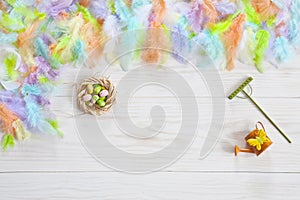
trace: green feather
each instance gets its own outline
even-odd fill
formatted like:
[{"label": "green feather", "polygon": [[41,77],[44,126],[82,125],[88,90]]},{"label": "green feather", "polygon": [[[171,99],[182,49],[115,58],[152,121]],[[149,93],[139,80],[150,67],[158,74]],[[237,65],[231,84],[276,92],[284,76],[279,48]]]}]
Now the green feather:
[{"label": "green feather", "polygon": [[62,38],[59,42],[55,48],[53,52],[53,57],[57,60],[62,63],[64,63],[63,59],[64,59],[66,58],[62,58],[61,55],[61,51],[66,48],[69,43],[71,39],[71,36],[66,36]]},{"label": "green feather", "polygon": [[9,146],[10,147],[13,147],[14,145],[14,140],[13,136],[9,134],[5,134],[2,140],[2,146],[3,150],[7,150]]},{"label": "green feather", "polygon": [[116,14],[115,5],[114,1],[112,0],[111,0],[108,2],[108,6],[111,12],[111,14]]},{"label": "green feather", "polygon": [[231,25],[232,24],[232,20],[237,16],[239,15],[239,12],[236,13],[228,17],[225,21],[217,23],[218,24],[215,24],[211,27],[210,28],[211,33],[214,34],[219,33],[217,34],[225,32]]},{"label": "green feather", "polygon": [[41,77],[40,75],[38,79],[41,84],[51,83],[49,79],[46,77],[42,75]]},{"label": "green feather", "polygon": [[64,134],[59,130],[58,126],[58,122],[55,120],[47,120],[52,127],[56,130],[59,136],[63,138],[64,136]]},{"label": "green feather", "polygon": [[252,6],[249,0],[242,0],[243,3],[245,7],[245,12],[247,17],[247,21],[257,24],[260,24],[261,21],[260,20],[259,14],[257,13],[256,12]]},{"label": "green feather", "polygon": [[12,6],[16,3],[16,0],[6,0],[7,3]]},{"label": "green feather", "polygon": [[4,63],[6,69],[7,75],[11,78],[9,79],[15,80],[18,76],[18,75],[15,69],[17,60],[16,56],[12,54],[9,55],[5,58]]},{"label": "green feather", "polygon": [[256,33],[255,42],[254,59],[255,64],[258,71],[262,73],[264,71],[261,65],[262,63],[263,58],[265,53],[265,51],[268,47],[270,38],[270,34],[268,31],[264,30],[260,30]]},{"label": "green feather", "polygon": [[7,29],[8,30],[17,31],[21,31],[25,29],[25,26],[21,20],[16,18],[11,17],[9,14],[5,13],[3,13],[1,18],[0,16],[0,26],[1,26]]},{"label": "green feather", "polygon": [[89,21],[93,23],[96,27],[100,28],[100,26],[96,18],[94,18],[91,14],[88,9],[78,4],[77,3],[78,11],[82,13],[83,18],[87,21]]}]

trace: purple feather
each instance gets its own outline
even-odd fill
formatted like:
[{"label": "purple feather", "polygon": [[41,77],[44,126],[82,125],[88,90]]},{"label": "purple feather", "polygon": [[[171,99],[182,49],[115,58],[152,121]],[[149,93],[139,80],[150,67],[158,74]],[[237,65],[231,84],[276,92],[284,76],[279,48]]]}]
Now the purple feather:
[{"label": "purple feather", "polygon": [[171,35],[172,39],[173,49],[172,55],[178,62],[182,63],[186,63],[182,56],[186,57],[188,53],[189,47],[189,43],[186,31],[185,31],[181,28],[180,24],[179,24],[174,27]]},{"label": "purple feather", "polygon": [[21,64],[17,70],[20,72],[25,73],[29,72],[28,71],[28,68],[26,64],[25,63],[21,63]]},{"label": "purple feather", "polygon": [[193,2],[192,9],[188,14],[187,17],[193,31],[197,32],[201,32],[203,29],[204,24],[206,23],[207,19],[205,19],[203,11],[203,7],[200,1],[198,0],[197,0]]},{"label": "purple feather", "polygon": [[57,77],[59,75],[57,71],[51,68],[51,67],[48,62],[46,62],[44,58],[39,56],[40,57],[36,57],[35,62],[36,60],[37,67],[36,71],[32,72],[25,80],[25,83],[30,84],[38,84],[39,82],[39,78],[40,76],[44,76],[51,81],[54,81]]},{"label": "purple feather", "polygon": [[59,75],[57,71],[52,69],[52,68],[48,62],[46,62],[46,60],[42,57],[37,57],[36,59],[36,63],[38,67],[37,72],[39,75],[43,75],[47,78],[52,81],[54,81],[57,76]]},{"label": "purple feather", "polygon": [[57,1],[51,1],[41,5],[39,9],[43,12],[44,12],[48,15],[54,17],[58,16],[60,12],[65,11],[69,11],[69,10],[76,1],[77,0],[59,0]]},{"label": "purple feather", "polygon": [[18,116],[22,121],[26,119],[26,112],[25,101],[19,96],[15,93],[11,91],[1,91],[0,94],[0,102],[5,104],[8,108]]},{"label": "purple feather", "polygon": [[225,0],[221,1],[214,1],[214,5],[217,11],[223,16],[235,13],[237,8],[235,3],[230,1],[231,0]]},{"label": "purple feather", "polygon": [[108,15],[108,11],[106,3],[104,0],[99,0],[97,1],[92,1],[90,7],[90,11],[92,15],[96,18],[98,18],[105,19],[107,16]]}]

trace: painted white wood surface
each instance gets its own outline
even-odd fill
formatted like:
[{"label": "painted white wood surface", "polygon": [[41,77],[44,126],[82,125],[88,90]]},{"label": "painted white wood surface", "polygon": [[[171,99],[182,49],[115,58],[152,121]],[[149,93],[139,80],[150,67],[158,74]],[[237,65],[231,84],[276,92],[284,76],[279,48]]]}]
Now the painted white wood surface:
[{"label": "painted white wood surface", "polygon": [[[232,72],[220,72],[224,87],[224,94],[219,94],[217,98],[223,98],[227,95],[249,75],[255,77],[252,85],[254,92],[253,96],[288,135],[294,143],[288,144],[252,104],[248,100],[234,99],[233,101],[225,100],[226,112],[222,136],[211,154],[203,160],[199,160],[200,150],[208,128],[210,124],[210,116],[212,112],[210,94],[194,71],[194,69],[174,66],[192,85],[200,111],[200,120],[201,128],[195,140],[189,150],[178,160],[174,164],[163,169],[159,172],[145,175],[135,175],[120,173],[104,166],[91,157],[82,145],[76,132],[72,114],[81,113],[72,105],[72,97],[76,82],[75,78],[80,69],[65,69],[58,84],[58,89],[53,96],[51,109],[58,117],[61,124],[61,128],[65,135],[64,139],[50,136],[34,135],[30,140],[18,145],[13,149],[1,153],[0,162],[0,189],[1,199],[173,199],[299,199],[300,177],[300,85],[300,64],[297,60],[290,65],[279,69],[268,68],[266,74],[260,74],[252,67],[240,65]],[[173,140],[180,115],[173,96],[162,91],[141,91],[134,96],[133,105],[130,110],[130,118],[140,124],[147,124],[149,120],[149,110],[154,102],[160,102],[168,112],[168,116],[166,120],[170,125],[158,138],[141,142],[134,141],[126,135],[115,134],[108,129],[106,135],[113,144],[124,150],[131,152],[148,152],[158,150]],[[268,150],[259,157],[249,154],[241,154],[236,158],[233,153],[233,148],[236,143],[243,148],[245,135],[254,128],[254,124],[258,120],[264,122],[268,133],[274,143]],[[116,83],[124,74],[117,66],[107,72]],[[79,81],[95,73],[98,69],[86,69],[79,72]],[[113,115],[108,114],[98,119],[103,123],[109,122]],[[161,78],[169,78],[163,73]],[[193,98],[186,95],[184,98]]]}]

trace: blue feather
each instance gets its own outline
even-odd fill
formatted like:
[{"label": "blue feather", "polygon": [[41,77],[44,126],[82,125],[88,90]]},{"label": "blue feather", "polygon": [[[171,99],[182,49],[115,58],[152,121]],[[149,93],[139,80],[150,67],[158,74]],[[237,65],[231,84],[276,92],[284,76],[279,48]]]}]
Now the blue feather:
[{"label": "blue feather", "polygon": [[207,31],[204,31],[202,32],[194,38],[195,42],[197,42],[205,51],[208,56],[213,60],[218,60],[224,56],[225,52],[224,46],[223,45],[221,41],[218,37],[217,35],[211,34],[211,33]]},{"label": "blue feather", "polygon": [[41,89],[37,85],[29,84],[24,84],[21,90],[21,93],[25,96],[31,95],[35,95],[40,96],[42,93]]},{"label": "blue feather", "polygon": [[87,56],[86,57],[85,46],[83,42],[84,41],[78,40],[77,41],[74,46],[72,50],[73,56],[73,58],[77,64],[81,64],[85,61]]},{"label": "blue feather", "polygon": [[52,135],[56,135],[58,133],[49,122],[43,115],[43,107],[36,102],[34,98],[33,99],[31,95],[28,95],[24,97],[24,100],[26,104],[26,110],[27,118],[25,121],[29,129],[33,129],[38,130],[43,133],[48,133]]},{"label": "blue feather", "polygon": [[41,119],[41,115],[42,107],[35,102],[34,99],[32,99],[29,95],[24,97],[24,102],[25,100],[26,106],[27,116],[26,123],[29,127],[30,128],[38,128],[38,125]]},{"label": "blue feather", "polygon": [[50,52],[48,47],[45,43],[42,38],[39,37],[35,39],[34,43],[35,51],[37,55],[43,57],[49,64],[50,62],[51,67],[56,68],[54,69],[58,68],[59,63],[58,62],[58,61],[54,59],[54,58],[50,56]]},{"label": "blue feather", "polygon": [[122,56],[120,58],[120,64],[123,70],[126,71],[130,68],[133,62],[134,54],[137,48],[137,46],[138,42],[141,37],[141,31],[137,31],[136,29],[138,29],[138,25],[137,21],[135,17],[132,17],[128,19],[128,27],[127,31],[124,31],[120,36],[120,44],[117,50],[117,52],[118,56]]},{"label": "blue feather", "polygon": [[6,34],[2,32],[0,32],[0,44],[6,44],[13,43],[17,41],[18,34],[16,33],[12,33]]},{"label": "blue feather", "polygon": [[288,37],[292,44],[294,45],[298,45],[300,42],[300,11],[299,13],[300,7],[300,1],[298,0],[294,0],[291,2],[290,17],[289,28]]},{"label": "blue feather", "polygon": [[151,0],[133,0],[132,3],[132,7],[131,5],[132,9],[136,9],[136,8],[151,4]]},{"label": "blue feather", "polygon": [[114,5],[116,13],[118,16],[121,22],[122,23],[127,24],[129,18],[130,19],[132,16],[132,14],[130,10],[123,0],[116,0],[114,3]]},{"label": "blue feather", "polygon": [[38,56],[42,56],[45,60],[49,61],[50,55],[49,57],[50,53],[49,49],[48,47],[40,37],[39,37],[37,38],[36,38],[34,42],[35,50],[35,51]]},{"label": "blue feather", "polygon": [[275,56],[275,57],[278,61],[283,62],[291,56],[292,56],[293,52],[293,48],[292,47],[289,43],[288,39],[282,36],[277,38],[276,39],[274,43],[273,52]]}]

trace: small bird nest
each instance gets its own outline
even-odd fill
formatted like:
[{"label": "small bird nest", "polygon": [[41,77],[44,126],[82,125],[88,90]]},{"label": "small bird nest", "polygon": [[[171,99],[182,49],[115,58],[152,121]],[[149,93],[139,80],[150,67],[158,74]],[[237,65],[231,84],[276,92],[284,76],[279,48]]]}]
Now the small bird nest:
[{"label": "small bird nest", "polygon": [[102,77],[99,78],[95,77],[91,77],[87,79],[86,79],[81,83],[80,84],[78,90],[77,100],[79,108],[86,113],[99,116],[106,113],[110,111],[115,101],[116,94],[115,87],[108,78]]}]

